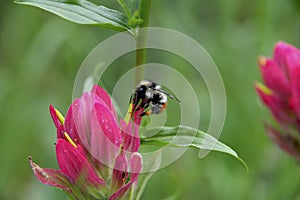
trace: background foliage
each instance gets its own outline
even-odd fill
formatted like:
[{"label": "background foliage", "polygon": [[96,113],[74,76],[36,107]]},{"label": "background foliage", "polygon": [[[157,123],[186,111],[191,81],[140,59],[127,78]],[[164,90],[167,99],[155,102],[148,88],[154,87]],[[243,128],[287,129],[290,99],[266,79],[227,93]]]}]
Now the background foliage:
[{"label": "background foliage", "polygon": [[[227,1],[217,0],[210,1],[198,0],[181,1],[177,0],[166,0],[162,1],[153,1],[150,22],[150,26],[165,27],[180,31],[192,37],[205,47],[216,63],[223,77],[227,93],[228,107],[226,123],[220,140],[235,149],[247,163],[250,169],[249,173],[234,159],[229,156],[211,152],[205,159],[196,159],[198,151],[190,150],[173,165],[159,171],[151,179],[146,189],[143,199],[222,199],[226,200],[239,199],[300,199],[300,172],[299,163],[280,151],[264,133],[262,122],[269,115],[259,102],[254,91],[253,83],[260,79],[256,59],[259,54],[271,55],[273,46],[277,40],[283,40],[300,47],[300,12],[298,0],[256,0],[252,1],[238,0]],[[3,1],[0,8],[0,127],[1,138],[0,143],[0,199],[39,200],[65,199],[63,192],[40,184],[33,175],[27,161],[29,154],[42,166],[56,168],[54,144],[55,140],[55,129],[48,112],[48,104],[53,104],[64,113],[71,101],[73,83],[80,64],[86,56],[96,45],[116,32],[94,27],[83,27],[66,21],[36,8],[17,5],[10,1]],[[104,82],[108,90],[112,90],[113,84],[121,75],[123,70],[129,69],[133,64],[132,58],[130,62],[116,62],[117,70],[108,71]],[[157,62],[165,58],[158,52],[152,51],[148,55],[148,61]],[[192,71],[187,70],[184,62],[180,62],[180,69],[192,82],[194,78]],[[116,1],[93,1],[121,10]],[[209,117],[209,112],[203,115],[201,110],[202,117],[200,126],[205,130]],[[178,64],[177,59],[170,57],[166,64]],[[204,107],[206,102],[202,101]]]}]

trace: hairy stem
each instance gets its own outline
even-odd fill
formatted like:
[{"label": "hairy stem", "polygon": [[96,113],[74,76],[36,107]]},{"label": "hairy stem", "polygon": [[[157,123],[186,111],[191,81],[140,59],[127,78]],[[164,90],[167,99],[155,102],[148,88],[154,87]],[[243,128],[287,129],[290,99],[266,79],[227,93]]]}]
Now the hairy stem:
[{"label": "hairy stem", "polygon": [[[146,30],[142,31],[143,30],[138,30],[138,32],[136,40],[137,49],[136,52],[136,60],[135,79],[135,84],[137,84],[142,80],[144,79],[144,68],[138,66],[145,64],[146,62],[146,49],[140,47],[144,47],[146,42],[147,37],[147,33]],[[150,12],[151,6],[151,0],[142,0],[141,11],[141,18],[143,21],[141,25],[140,24],[140,28],[143,28],[148,26]]]}]

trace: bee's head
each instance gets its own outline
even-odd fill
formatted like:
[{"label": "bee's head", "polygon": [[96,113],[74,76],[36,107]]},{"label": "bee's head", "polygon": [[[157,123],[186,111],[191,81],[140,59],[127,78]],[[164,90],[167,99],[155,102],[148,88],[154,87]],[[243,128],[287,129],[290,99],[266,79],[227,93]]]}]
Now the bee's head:
[{"label": "bee's head", "polygon": [[162,87],[153,81],[151,80],[143,80],[137,85],[137,87],[146,86],[144,87],[152,89],[154,90],[159,89]]},{"label": "bee's head", "polygon": [[141,95],[145,94],[148,88],[146,87],[148,86],[142,85],[141,85],[137,87],[135,92],[140,95]]}]

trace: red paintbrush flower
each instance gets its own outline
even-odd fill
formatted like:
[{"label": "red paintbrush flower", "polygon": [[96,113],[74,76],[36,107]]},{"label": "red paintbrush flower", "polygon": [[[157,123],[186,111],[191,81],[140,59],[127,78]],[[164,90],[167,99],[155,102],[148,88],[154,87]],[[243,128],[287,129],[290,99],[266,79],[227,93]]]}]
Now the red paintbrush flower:
[{"label": "red paintbrush flower", "polygon": [[138,125],[120,120],[120,126],[117,122],[117,116],[109,96],[103,89],[95,85],[91,92],[86,92],[79,98],[74,100],[67,112],[65,119],[53,106],[50,106],[50,113],[55,125],[57,129],[56,154],[59,167],[59,170],[43,168],[40,167],[30,159],[30,164],[34,173],[40,182],[49,185],[57,187],[63,190],[73,199],[131,199],[133,190],[136,186],[138,177],[142,167],[142,160],[141,156],[138,152],[140,144],[138,132]]},{"label": "red paintbrush flower", "polygon": [[293,46],[279,41],[275,46],[273,58],[260,57],[258,62],[265,85],[258,83],[256,85],[256,90],[262,101],[268,108],[271,112],[274,118],[279,123],[280,131],[269,125],[266,125],[267,132],[276,143],[284,150],[299,160],[300,160],[300,50]]}]

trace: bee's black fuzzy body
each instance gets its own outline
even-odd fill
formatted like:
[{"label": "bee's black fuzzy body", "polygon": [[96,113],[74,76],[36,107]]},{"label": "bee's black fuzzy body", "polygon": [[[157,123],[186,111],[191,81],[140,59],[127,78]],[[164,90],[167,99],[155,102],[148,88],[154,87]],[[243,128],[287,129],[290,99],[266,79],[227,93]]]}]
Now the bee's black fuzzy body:
[{"label": "bee's black fuzzy body", "polygon": [[167,105],[167,96],[168,96],[173,99],[174,97],[178,102],[179,100],[178,99],[170,94],[163,90],[162,91],[161,85],[158,84],[150,80],[143,80],[137,85],[136,89],[132,93],[130,102],[133,104],[133,112],[143,109],[143,113],[140,114],[140,116],[144,116],[146,115],[148,116],[152,114],[158,114],[165,110]]}]

